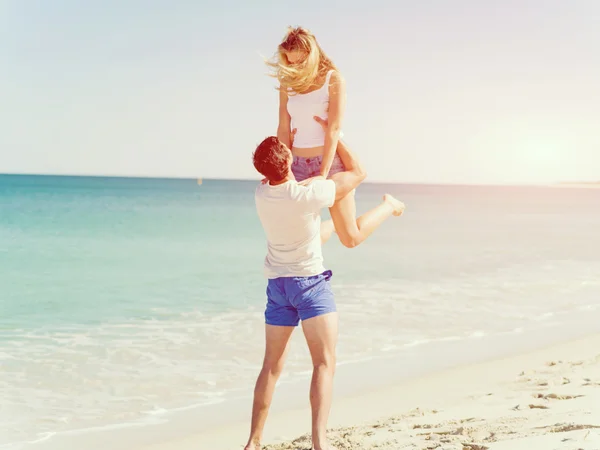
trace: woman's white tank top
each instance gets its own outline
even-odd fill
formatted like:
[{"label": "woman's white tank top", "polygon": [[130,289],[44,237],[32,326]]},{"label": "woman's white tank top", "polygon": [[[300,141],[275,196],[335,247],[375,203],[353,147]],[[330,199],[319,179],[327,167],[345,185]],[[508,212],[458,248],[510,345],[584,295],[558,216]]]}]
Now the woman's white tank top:
[{"label": "woman's white tank top", "polygon": [[333,69],[327,73],[324,85],[320,88],[314,91],[304,94],[293,94],[288,96],[287,109],[291,119],[291,129],[297,129],[294,139],[293,146],[299,148],[309,148],[323,146],[325,141],[325,133],[321,125],[312,117],[317,116],[325,120],[328,120],[329,92],[329,83]]}]

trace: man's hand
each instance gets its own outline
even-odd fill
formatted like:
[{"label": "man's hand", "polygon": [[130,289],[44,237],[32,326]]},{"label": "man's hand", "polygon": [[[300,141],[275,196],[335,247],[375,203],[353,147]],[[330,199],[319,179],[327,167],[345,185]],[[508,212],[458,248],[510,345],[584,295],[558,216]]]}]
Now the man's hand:
[{"label": "man's hand", "polygon": [[328,120],[324,119],[318,116],[313,116],[313,119],[320,124],[324,131],[327,131],[328,125]]}]

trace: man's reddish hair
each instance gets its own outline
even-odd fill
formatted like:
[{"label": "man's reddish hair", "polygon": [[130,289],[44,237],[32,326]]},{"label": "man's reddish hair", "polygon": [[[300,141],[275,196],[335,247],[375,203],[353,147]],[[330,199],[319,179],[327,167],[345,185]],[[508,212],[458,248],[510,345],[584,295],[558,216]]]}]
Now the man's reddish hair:
[{"label": "man's reddish hair", "polygon": [[291,156],[290,150],[276,136],[270,136],[263,140],[257,147],[253,154],[253,162],[255,169],[269,180],[275,182],[283,180],[288,174],[289,170],[289,159]]}]

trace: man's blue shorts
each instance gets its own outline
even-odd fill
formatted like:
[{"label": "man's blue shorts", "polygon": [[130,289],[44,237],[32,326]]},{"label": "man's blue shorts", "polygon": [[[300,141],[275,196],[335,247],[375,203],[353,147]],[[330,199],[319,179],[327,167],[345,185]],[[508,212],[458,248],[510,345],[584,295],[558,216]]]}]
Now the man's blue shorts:
[{"label": "man's blue shorts", "polygon": [[336,305],[330,283],[332,272],[328,270],[318,275],[306,277],[284,277],[269,279],[267,289],[267,303],[265,313],[265,320],[268,325],[289,326],[297,326],[300,320],[306,320],[317,316],[336,311]]}]

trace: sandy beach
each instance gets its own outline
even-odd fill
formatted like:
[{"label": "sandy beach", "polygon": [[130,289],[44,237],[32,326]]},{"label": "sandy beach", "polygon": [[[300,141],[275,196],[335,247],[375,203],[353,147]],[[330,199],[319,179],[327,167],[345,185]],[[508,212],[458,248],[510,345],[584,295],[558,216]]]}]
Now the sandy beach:
[{"label": "sandy beach", "polygon": [[[351,398],[337,398],[331,414],[331,444],[338,450],[380,449],[505,450],[600,449],[600,334],[499,360],[451,369],[394,386],[389,386]],[[309,427],[309,410],[305,409],[274,413],[267,424],[264,450],[310,450],[310,439],[306,432]],[[144,450],[240,449],[247,433],[248,424],[239,424],[217,429],[212,432],[144,447]]]}]

